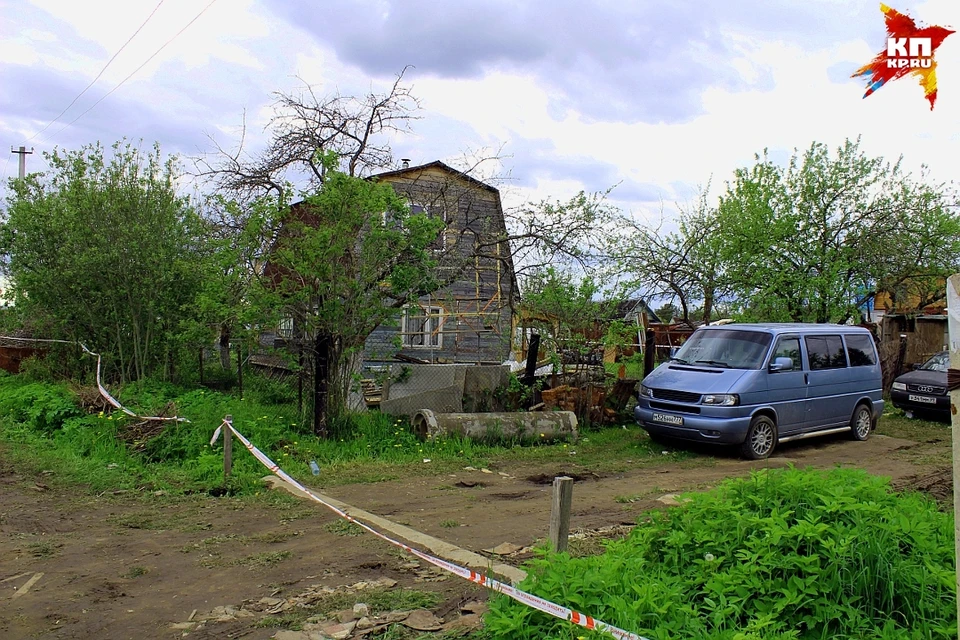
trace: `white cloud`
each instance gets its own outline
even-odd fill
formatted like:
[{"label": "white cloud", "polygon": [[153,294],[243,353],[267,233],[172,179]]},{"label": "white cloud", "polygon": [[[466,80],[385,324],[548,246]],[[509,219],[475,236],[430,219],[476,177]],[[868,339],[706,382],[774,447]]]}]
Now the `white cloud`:
[{"label": "white cloud", "polygon": [[[443,38],[450,50],[433,49],[429,63],[406,73],[425,109],[412,137],[396,139],[396,149],[417,162],[454,158],[466,149],[505,147],[506,164],[519,186],[504,192],[511,202],[548,197],[565,198],[581,190],[601,190],[623,180],[621,205],[644,216],[658,216],[659,204],[649,200],[652,192],[662,195],[670,212],[673,200],[690,201],[690,190],[711,180],[715,194],[736,169],[766,147],[781,153],[808,147],[814,140],[834,145],[861,135],[865,151],[893,159],[903,153],[907,167],[929,164],[936,178],[949,178],[960,147],[960,34],[949,37],[937,53],[940,93],[933,113],[914,79],[899,79],[863,100],[864,82],[845,78],[882,48],[883,17],[872,1],[851,2],[789,3],[736,7],[739,18],[710,27],[711,11],[688,5],[651,4],[664,38],[693,34],[699,39],[673,59],[659,61],[675,75],[665,74],[645,45],[651,33],[632,41],[638,12],[625,8],[625,23],[591,21],[591,29],[609,29],[610,37],[592,31],[589,40],[551,41],[564,35],[563,17],[591,12],[591,2],[551,15],[550,30],[527,49],[506,41],[489,24],[461,50],[456,37]],[[112,96],[62,133],[39,140],[38,150],[81,140],[110,142],[125,135],[158,135],[163,146],[194,151],[211,132],[229,149],[244,111],[250,139],[256,143],[272,113],[272,90],[296,91],[303,80],[314,85],[319,95],[381,91],[393,80],[392,74],[364,72],[356,48],[336,50],[337,38],[306,30],[307,17],[330,31],[338,28],[319,4],[308,17],[294,1],[219,0]],[[25,10],[0,17],[0,77],[22,96],[0,100],[0,130],[12,145],[21,144],[67,105],[152,11],[157,2],[32,0]],[[65,125],[129,74],[207,6],[206,0],[166,0],[99,82],[61,121]],[[960,4],[950,0],[930,0],[909,11],[922,22],[960,27]],[[364,5],[337,4],[351,25],[362,24],[363,12],[386,19],[392,5],[382,0]],[[375,62],[399,72],[408,61],[400,55],[418,47],[394,32],[392,43],[399,57]],[[546,26],[516,22],[539,14],[527,7],[502,22],[518,32]],[[652,117],[670,107],[674,99],[683,115],[664,123]],[[800,19],[783,27],[783,17],[803,8]],[[444,29],[443,12],[437,11],[430,28]],[[629,43],[629,56],[610,43]],[[482,45],[503,49],[479,55]],[[285,3],[287,18],[273,11]],[[608,7],[597,14],[615,17]],[[31,75],[45,80],[30,86]],[[10,176],[9,158],[2,169]]]}]

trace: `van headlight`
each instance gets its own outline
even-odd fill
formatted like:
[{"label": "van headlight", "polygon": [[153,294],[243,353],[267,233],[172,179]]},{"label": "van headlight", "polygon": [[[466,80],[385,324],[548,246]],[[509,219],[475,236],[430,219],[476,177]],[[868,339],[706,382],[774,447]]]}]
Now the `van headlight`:
[{"label": "van headlight", "polygon": [[907,389],[906,384],[901,382],[894,382],[892,385],[892,389],[895,390],[902,391],[906,391]]},{"label": "van headlight", "polygon": [[702,400],[702,404],[720,406],[735,406],[739,404],[739,398],[738,394],[708,394],[703,396]]},{"label": "van headlight", "polygon": [[639,393],[640,397],[652,398],[654,397],[652,389],[641,384]]}]

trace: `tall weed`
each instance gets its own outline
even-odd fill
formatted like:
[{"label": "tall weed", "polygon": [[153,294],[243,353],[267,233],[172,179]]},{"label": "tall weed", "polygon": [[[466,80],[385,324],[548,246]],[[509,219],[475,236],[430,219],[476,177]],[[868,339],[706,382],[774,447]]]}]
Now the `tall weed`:
[{"label": "tall weed", "polygon": [[[689,503],[654,514],[623,540],[610,543],[604,555],[579,559],[546,552],[531,564],[531,573],[524,587],[539,595],[653,639],[682,638],[743,638],[742,633],[764,638],[829,639],[956,639],[956,596],[952,516],[938,511],[935,503],[919,495],[892,494],[886,481],[856,470],[839,469],[828,473],[793,470],[756,471],[749,479],[729,480],[710,493],[689,495]],[[504,598],[495,601],[486,623],[494,638],[573,638],[582,634],[568,624],[549,618]]]}]

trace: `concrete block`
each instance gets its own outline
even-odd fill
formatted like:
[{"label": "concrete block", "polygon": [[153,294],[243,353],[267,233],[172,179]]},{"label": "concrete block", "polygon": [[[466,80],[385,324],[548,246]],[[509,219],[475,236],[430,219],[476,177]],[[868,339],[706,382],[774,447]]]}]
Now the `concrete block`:
[{"label": "concrete block", "polygon": [[424,409],[428,409],[440,413],[454,413],[462,411],[462,386],[451,386],[403,396],[382,401],[380,408],[381,412],[392,415],[403,416],[410,416]]}]

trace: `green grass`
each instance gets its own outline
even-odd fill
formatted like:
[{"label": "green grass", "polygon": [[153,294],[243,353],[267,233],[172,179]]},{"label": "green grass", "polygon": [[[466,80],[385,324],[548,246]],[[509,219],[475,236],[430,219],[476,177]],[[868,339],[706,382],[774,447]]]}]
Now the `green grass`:
[{"label": "green grass", "polygon": [[33,557],[42,558],[48,558],[57,555],[64,544],[56,541],[44,540],[42,541],[34,542],[27,545],[27,549]]},{"label": "green grass", "polygon": [[[529,576],[520,588],[655,640],[686,638],[693,640],[817,640],[832,638],[871,640],[946,640],[957,635],[953,515],[941,512],[933,501],[918,494],[899,495],[891,491],[887,481],[850,468],[825,472],[767,468],[746,478],[727,480],[711,492],[686,494],[687,503],[651,514],[624,539],[607,544],[604,554],[578,558],[546,551],[528,566]],[[565,623],[501,597],[494,599],[486,624],[492,638],[514,640],[571,638],[577,632]]]},{"label": "green grass", "polygon": [[139,566],[133,566],[124,574],[121,577],[129,579],[134,579],[142,576],[149,572],[145,567]]},{"label": "green grass", "polygon": [[[350,415],[331,427],[336,437],[323,441],[301,427],[293,404],[265,402],[285,399],[275,390],[268,394],[248,393],[242,400],[232,394],[147,381],[114,390],[122,402],[145,413],[156,413],[171,405],[191,423],[171,423],[145,436],[138,432],[134,421],[120,412],[87,414],[80,409],[67,385],[31,381],[18,376],[0,375],[0,446],[4,445],[4,456],[29,474],[54,469],[50,482],[86,486],[91,493],[123,491],[142,493],[160,491],[169,498],[211,492],[215,495],[248,496],[260,494],[266,469],[234,441],[232,477],[223,483],[222,438],[211,446],[210,437],[225,415],[232,414],[235,427],[291,475],[309,484],[318,482],[325,486],[383,481],[412,476],[438,476],[455,472],[467,466],[492,468],[523,464],[588,467],[596,473],[622,472],[643,461],[661,457],[660,452],[637,427],[585,431],[577,443],[492,445],[459,438],[441,437],[419,442],[406,421],[375,412]],[[166,523],[153,514],[144,514],[139,521],[116,523],[127,528],[168,529],[179,523]],[[675,461],[708,459],[679,451],[670,456]],[[322,469],[319,478],[312,477],[308,461],[316,460]]]},{"label": "green grass", "polygon": [[343,519],[338,519],[323,526],[323,528],[328,532],[338,536],[348,536],[350,537],[363,535],[364,531],[361,527],[353,523]]},{"label": "green grass", "polygon": [[950,424],[914,418],[907,418],[902,411],[888,404],[878,424],[877,434],[913,441],[917,445],[895,453],[916,464],[946,466],[952,464],[951,451],[952,432]]}]

